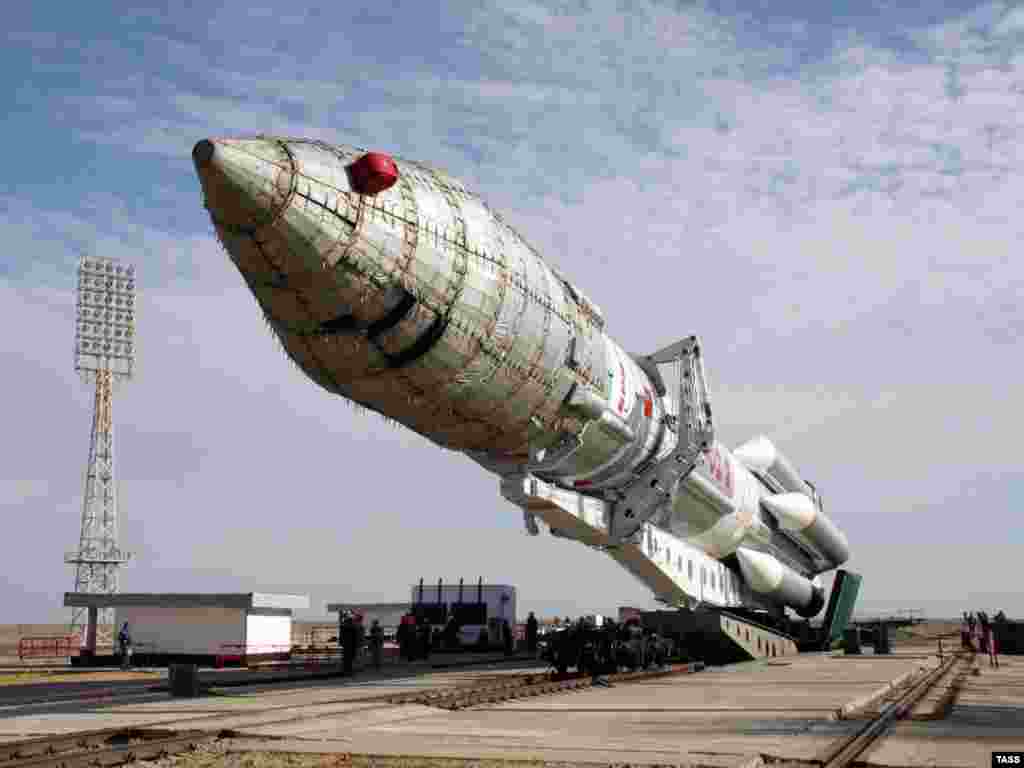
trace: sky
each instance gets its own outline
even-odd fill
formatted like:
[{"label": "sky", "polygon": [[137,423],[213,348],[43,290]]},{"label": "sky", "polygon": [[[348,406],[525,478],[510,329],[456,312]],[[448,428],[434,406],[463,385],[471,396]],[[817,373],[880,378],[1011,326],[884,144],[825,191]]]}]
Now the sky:
[{"label": "sky", "polygon": [[938,617],[973,608],[1024,616],[1018,564],[1023,547],[1019,400],[1024,267],[1016,255],[1024,228],[1024,6],[1009,3],[619,2],[356,2],[322,4],[209,1],[149,4],[21,2],[6,11],[0,82],[8,106],[0,131],[8,153],[0,183],[0,345],[5,439],[0,444],[0,623],[66,621],[60,601],[75,579],[62,557],[77,546],[93,396],[72,369],[76,267],[81,255],[110,256],[136,264],[139,289],[137,377],[117,391],[115,413],[122,547],[135,553],[121,577],[123,591],[308,593],[316,617],[328,601],[404,601],[418,579],[516,584],[520,610],[562,615],[654,604],[645,588],[606,556],[571,541],[526,535],[521,512],[500,497],[498,481],[474,464],[319,389],[286,360],[247,289],[215,239],[191,162],[190,147],[200,138],[273,132],[368,147],[436,165],[465,181],[603,308],[610,334],[631,352],[648,353],[694,332],[701,337],[720,437],[731,446],[765,433],[822,492],[828,513],[848,535],[853,555],[847,567],[863,575],[861,613],[917,609]]}]

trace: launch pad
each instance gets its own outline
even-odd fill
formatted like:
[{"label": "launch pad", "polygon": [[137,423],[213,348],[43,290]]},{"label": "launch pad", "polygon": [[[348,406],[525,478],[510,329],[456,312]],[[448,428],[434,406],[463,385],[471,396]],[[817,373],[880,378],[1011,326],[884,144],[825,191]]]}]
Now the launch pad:
[{"label": "launch pad", "polygon": [[[681,765],[704,768],[742,768],[790,760],[814,766],[835,742],[857,732],[912,680],[937,668],[936,638],[957,629],[955,623],[940,628],[914,627],[927,635],[897,642],[893,654],[884,657],[807,654],[760,660],[686,674],[489,703],[454,711],[422,703],[390,703],[405,696],[487,683],[529,671],[522,663],[474,670],[388,669],[378,674],[368,671],[355,681],[343,678],[275,687],[224,689],[229,695],[169,700],[167,692],[146,692],[137,684],[131,696],[100,701],[19,708],[13,697],[2,694],[9,715],[0,722],[0,743],[116,727],[142,726],[232,734],[193,758],[180,758],[179,768],[224,761],[226,753],[245,753],[246,764],[258,768],[321,766],[330,753],[352,766],[416,766],[517,765],[556,762],[562,765]],[[868,765],[973,767],[987,764],[992,750],[1019,748],[1020,712],[1024,710],[1024,668],[1015,657],[1004,661],[997,671],[978,658],[968,664],[978,672],[947,681],[912,707],[860,761]]]}]

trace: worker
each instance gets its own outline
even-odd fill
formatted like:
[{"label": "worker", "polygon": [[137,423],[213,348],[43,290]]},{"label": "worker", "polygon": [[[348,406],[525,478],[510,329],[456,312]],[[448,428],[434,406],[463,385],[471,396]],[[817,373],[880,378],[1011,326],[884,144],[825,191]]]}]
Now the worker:
[{"label": "worker", "polygon": [[384,633],[382,628],[378,619],[373,619],[370,631],[370,643],[373,665],[375,670],[380,671],[382,663],[382,654],[384,638]]},{"label": "worker", "polygon": [[615,657],[616,669],[621,668],[631,668],[632,664],[632,654],[630,648],[630,625],[627,621],[622,623],[615,629]]},{"label": "worker", "polygon": [[400,656],[407,661],[412,661],[414,657],[414,647],[415,617],[410,613],[402,615],[398,632],[398,638],[400,649]]},{"label": "worker", "polygon": [[584,617],[579,620],[578,663],[578,670],[581,674],[592,673],[596,666],[596,650],[595,645],[596,627],[591,617]]},{"label": "worker", "polygon": [[980,644],[982,652],[988,655],[989,659],[990,667],[998,667],[995,644],[995,637],[990,619],[986,613],[978,611],[978,618],[981,637]]},{"label": "worker", "polygon": [[128,669],[131,663],[132,643],[129,628],[129,624],[126,620],[123,624],[118,636],[118,642],[121,659],[121,669]]},{"label": "worker", "polygon": [[630,626],[629,635],[629,644],[632,655],[632,667],[641,669],[645,667],[643,631],[639,619],[633,617],[629,622]]},{"label": "worker", "polygon": [[457,650],[459,646],[459,627],[454,615],[449,617],[444,630],[444,647],[449,650]]},{"label": "worker", "polygon": [[566,624],[557,634],[553,657],[555,666],[558,673],[564,675],[569,667],[577,664],[579,655],[577,644],[578,631],[570,624]]},{"label": "worker", "polygon": [[618,672],[618,668],[616,648],[616,638],[618,633],[618,629],[615,622],[611,620],[606,620],[601,630],[599,643],[601,663],[605,671],[613,673]]},{"label": "worker", "polygon": [[513,638],[510,624],[508,619],[502,619],[502,629],[504,645],[504,651],[506,655],[512,655],[513,651]]},{"label": "worker", "polygon": [[343,664],[343,673],[350,676],[354,675],[354,664],[357,648],[358,633],[354,617],[350,611],[346,611],[343,615],[341,631],[340,636],[342,644]]},{"label": "worker", "polygon": [[396,631],[396,639],[398,647],[399,658],[404,660],[406,656],[405,627],[406,627],[404,614],[400,619],[400,622]]},{"label": "worker", "polygon": [[657,667],[663,666],[663,660],[662,647],[660,637],[657,633],[653,632],[648,635],[645,651],[645,655],[648,665],[652,664]]},{"label": "worker", "polygon": [[360,612],[355,612],[354,616],[356,627],[356,657],[358,657],[367,644],[367,629],[364,622],[364,615]]},{"label": "worker", "polygon": [[536,656],[538,633],[538,622],[532,610],[528,616],[526,624],[526,633],[527,651],[532,656]]},{"label": "worker", "polygon": [[993,624],[989,623],[986,629],[988,636],[989,657],[990,667],[999,668],[998,653],[998,643]]},{"label": "worker", "polygon": [[431,628],[425,616],[420,616],[417,629],[418,651],[417,656],[422,658],[428,661],[431,650]]}]

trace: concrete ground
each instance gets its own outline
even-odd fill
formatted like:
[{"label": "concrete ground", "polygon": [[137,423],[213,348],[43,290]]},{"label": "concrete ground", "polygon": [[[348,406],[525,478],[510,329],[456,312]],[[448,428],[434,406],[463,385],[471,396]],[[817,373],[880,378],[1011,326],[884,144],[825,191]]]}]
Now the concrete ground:
[{"label": "concrete ground", "polygon": [[[382,694],[417,691],[427,687],[465,685],[512,670],[497,667],[427,672],[415,676],[396,669],[382,676],[367,672],[354,681],[344,679],[276,687],[229,689],[197,699],[171,699],[165,694],[144,702],[83,707],[67,712],[31,712],[9,709],[0,713],[0,741],[122,725],[158,724],[167,728],[234,729],[237,736],[221,744],[229,752],[355,753],[611,763],[661,763],[727,766],[751,765],[764,758],[814,760],[837,738],[861,726],[861,721],[836,719],[836,712],[851,702],[862,701],[911,671],[936,666],[930,645],[900,647],[893,655],[852,657],[817,655],[745,663],[698,673],[552,695],[452,712],[420,705],[390,705]],[[1024,658],[1003,658],[997,671],[979,656],[950,713],[942,720],[902,723],[862,758],[874,766],[989,766],[992,749],[1024,749]]]},{"label": "concrete ground", "polygon": [[[197,717],[212,728],[234,727],[243,722],[232,713],[263,712],[259,722],[295,717],[292,711],[313,713],[343,711],[365,699],[379,700],[388,694],[413,693],[426,689],[465,686],[498,676],[546,670],[529,662],[502,662],[461,669],[434,670],[422,662],[386,667],[379,673],[363,671],[354,680],[344,677],[273,684],[259,683],[260,675],[250,676],[258,682],[243,687],[216,687],[217,673],[200,677],[215,684],[210,694],[196,699],[174,699],[166,692],[150,692],[125,684],[98,689],[99,697],[80,686],[53,686],[58,692],[42,699],[37,693],[30,698],[0,698],[0,742],[99,728],[181,722]],[[26,694],[50,687],[35,685]],[[59,692],[69,688],[74,691],[70,698]],[[257,722],[250,717],[243,723]]]},{"label": "concrete ground", "polygon": [[999,669],[990,668],[987,659],[979,654],[973,664],[978,674],[968,675],[947,716],[939,720],[897,723],[890,737],[878,744],[861,758],[871,764],[890,766],[991,766],[991,752],[999,750],[1024,750],[1024,656],[1001,657]]},{"label": "concrete ground", "polygon": [[[113,668],[62,670],[58,668],[32,670],[0,671],[0,712],[6,707],[35,703],[71,702],[100,697],[108,699],[138,698],[147,691],[162,690],[167,686],[167,668],[133,668],[128,672]],[[308,679],[330,677],[339,673],[337,663],[315,664],[296,663],[285,668],[280,665],[263,665],[253,668],[200,669],[200,683],[205,686],[249,687],[272,681],[278,688],[287,681],[301,682]],[[437,669],[471,667],[499,662],[505,663],[508,659],[503,653],[481,654],[436,654],[426,661],[409,662],[395,658],[384,659],[382,676],[424,675]],[[511,657],[521,662],[526,656]]]}]

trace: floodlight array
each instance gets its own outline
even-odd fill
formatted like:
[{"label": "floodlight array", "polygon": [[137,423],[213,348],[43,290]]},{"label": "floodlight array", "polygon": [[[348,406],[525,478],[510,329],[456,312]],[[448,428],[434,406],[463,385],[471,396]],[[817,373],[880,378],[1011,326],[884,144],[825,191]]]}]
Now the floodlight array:
[{"label": "floodlight array", "polygon": [[85,257],[79,263],[75,358],[76,370],[83,372],[111,371],[118,378],[130,378],[135,358],[135,273],[133,265],[126,265],[109,258]]}]

